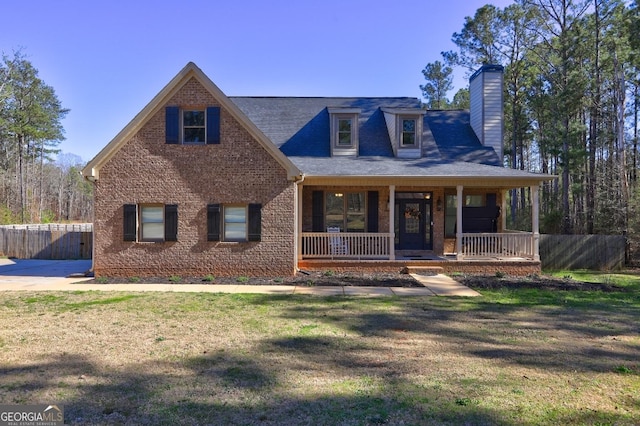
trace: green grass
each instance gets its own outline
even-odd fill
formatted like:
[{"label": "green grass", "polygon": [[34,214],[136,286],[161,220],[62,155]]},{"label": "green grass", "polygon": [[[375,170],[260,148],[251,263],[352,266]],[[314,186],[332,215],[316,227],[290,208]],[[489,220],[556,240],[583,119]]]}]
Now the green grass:
[{"label": "green grass", "polygon": [[559,271],[560,277],[571,274],[571,279],[619,285],[622,291],[544,291],[539,289],[482,291],[482,298],[390,297],[372,298],[210,293],[6,292],[0,305],[0,391],[3,403],[24,404],[42,401],[64,405],[68,424],[343,424],[366,425],[378,424],[569,425],[598,424],[635,425],[640,417],[640,298],[639,277],[625,274],[597,274],[580,271]]}]

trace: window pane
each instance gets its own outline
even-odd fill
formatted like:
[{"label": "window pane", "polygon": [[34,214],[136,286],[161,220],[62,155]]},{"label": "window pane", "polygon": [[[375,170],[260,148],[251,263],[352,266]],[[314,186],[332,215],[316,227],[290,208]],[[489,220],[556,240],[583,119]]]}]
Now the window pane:
[{"label": "window pane", "polygon": [[466,195],[465,198],[465,206],[479,207],[483,207],[484,205],[484,200],[482,195]]},{"label": "window pane", "polygon": [[242,240],[246,240],[246,223],[226,223],[225,226],[225,231],[224,238],[229,241],[236,240],[234,241]]},{"label": "window pane", "polygon": [[205,115],[204,111],[184,111],[183,116],[183,126],[205,126]]},{"label": "window pane", "polygon": [[341,145],[351,145],[351,134],[349,133],[340,133],[339,136],[338,144]]},{"label": "window pane", "polygon": [[363,215],[365,207],[364,204],[365,202],[364,193],[347,193],[348,209],[349,212],[361,212]]},{"label": "window pane", "polygon": [[403,131],[406,132],[410,132],[415,133],[415,120],[403,120]]},{"label": "window pane", "polygon": [[241,241],[247,239],[246,207],[224,207],[224,239],[231,241]]},{"label": "window pane", "polygon": [[162,206],[141,206],[141,220],[143,224],[151,222],[159,223],[163,223],[163,212],[164,210]]},{"label": "window pane", "polygon": [[364,214],[347,214],[347,232],[365,232],[365,218]]},{"label": "window pane", "polygon": [[184,142],[188,143],[189,142],[205,142],[205,128],[184,128]]},{"label": "window pane", "polygon": [[160,240],[164,239],[164,223],[142,223],[142,240]]}]

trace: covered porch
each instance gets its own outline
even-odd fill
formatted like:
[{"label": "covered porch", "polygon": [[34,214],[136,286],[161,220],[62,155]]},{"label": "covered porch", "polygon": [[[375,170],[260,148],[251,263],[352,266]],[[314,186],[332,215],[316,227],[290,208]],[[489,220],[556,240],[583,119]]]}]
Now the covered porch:
[{"label": "covered porch", "polygon": [[[451,271],[481,268],[495,270],[498,264],[513,267],[525,265],[528,271],[533,264],[533,273],[540,270],[539,243],[538,182],[512,182],[508,185],[501,181],[488,179],[463,182],[452,187],[450,178],[447,183],[436,180],[408,179],[383,186],[369,180],[369,186],[352,180],[350,185],[333,181],[306,182],[298,187],[298,267],[312,269],[362,269],[395,270],[413,266],[420,267],[434,267]],[[532,196],[531,232],[507,230],[505,215],[508,189],[528,185]],[[337,203],[342,208],[337,215],[332,206]]]}]

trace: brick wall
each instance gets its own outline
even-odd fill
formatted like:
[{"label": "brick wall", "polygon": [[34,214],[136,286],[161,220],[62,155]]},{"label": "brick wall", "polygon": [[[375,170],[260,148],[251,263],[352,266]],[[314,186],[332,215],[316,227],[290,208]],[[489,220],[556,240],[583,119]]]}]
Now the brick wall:
[{"label": "brick wall", "polygon": [[[217,276],[291,276],[295,271],[294,235],[294,206],[295,185],[287,179],[286,171],[226,110],[221,109],[221,143],[217,145],[165,145],[165,108],[160,108],[118,151],[102,168],[95,190],[95,251],[94,268],[96,276],[204,276],[210,274]],[[178,242],[143,243],[123,241],[123,205],[142,203],[178,204]],[[262,237],[260,242],[233,243],[207,241],[207,204],[262,204]],[[194,79],[190,79],[166,104],[194,109],[221,105]]]}]

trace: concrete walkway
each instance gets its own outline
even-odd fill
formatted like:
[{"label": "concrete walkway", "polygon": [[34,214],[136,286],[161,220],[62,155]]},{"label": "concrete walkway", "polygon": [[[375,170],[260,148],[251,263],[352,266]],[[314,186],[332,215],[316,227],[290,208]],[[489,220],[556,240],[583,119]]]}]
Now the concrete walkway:
[{"label": "concrete walkway", "polygon": [[148,284],[134,283],[112,284],[82,283],[91,279],[81,276],[91,268],[91,261],[85,260],[65,261],[0,259],[0,291],[125,291],[142,292],[146,291],[179,292],[244,293],[275,294],[301,294],[323,296],[345,295],[354,296],[479,296],[480,294],[444,275],[429,276],[416,274],[410,275],[422,284],[424,288],[387,287],[325,286],[312,287],[289,285],[245,285],[193,284]]}]

